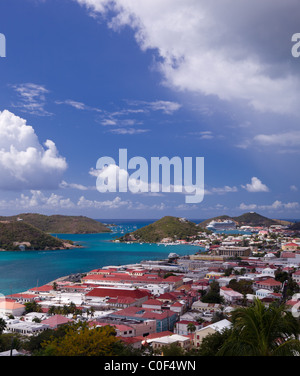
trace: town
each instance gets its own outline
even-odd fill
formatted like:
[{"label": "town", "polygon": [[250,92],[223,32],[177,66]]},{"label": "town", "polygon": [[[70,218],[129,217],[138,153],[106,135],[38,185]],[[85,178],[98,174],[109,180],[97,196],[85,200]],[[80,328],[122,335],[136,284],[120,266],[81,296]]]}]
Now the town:
[{"label": "town", "polygon": [[[178,244],[187,243],[195,245],[195,254],[188,256],[179,256],[175,253],[170,253],[167,260],[150,260],[142,261],[138,264],[117,266],[112,265],[94,269],[82,274],[78,273],[63,277],[42,286],[37,286],[23,292],[4,296],[0,302],[0,320],[2,324],[2,333],[17,335],[27,339],[38,335],[47,330],[56,330],[60,327],[74,323],[85,322],[90,329],[109,326],[114,329],[116,337],[126,346],[141,352],[145,351],[160,354],[173,346],[180,349],[182,355],[190,351],[197,351],[207,336],[216,333],[221,333],[232,326],[231,316],[236,308],[250,306],[257,299],[265,306],[284,303],[287,310],[295,317],[299,318],[300,296],[300,240],[299,233],[279,224],[266,227],[247,226],[245,233],[231,234],[212,232],[201,232],[199,237],[176,241]],[[13,349],[10,354],[19,355],[30,355],[29,350]],[[10,351],[3,351],[2,355],[7,355]]]}]

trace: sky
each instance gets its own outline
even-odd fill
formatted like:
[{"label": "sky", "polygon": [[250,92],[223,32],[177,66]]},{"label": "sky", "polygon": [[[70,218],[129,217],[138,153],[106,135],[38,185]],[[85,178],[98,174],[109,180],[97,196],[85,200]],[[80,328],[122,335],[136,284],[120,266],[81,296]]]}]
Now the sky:
[{"label": "sky", "polygon": [[[236,216],[253,211],[272,218],[300,219],[300,176],[299,171],[300,149],[299,107],[300,93],[300,58],[292,55],[292,36],[300,31],[298,19],[300,5],[298,0],[247,0],[241,1],[225,0],[32,0],[0,1],[0,96],[0,216],[29,212],[48,214],[83,215],[99,219],[156,219],[167,215],[205,219],[220,215]],[[204,160],[203,178],[204,194],[199,202],[187,202],[187,191],[176,189],[175,170],[170,172],[170,192],[165,191],[163,181],[155,181],[156,191],[150,190],[152,159],[164,157],[182,161],[182,177],[185,171],[184,160],[190,158],[193,164],[192,188],[198,186],[196,160]],[[99,181],[111,182],[114,176],[142,185],[145,189],[121,191],[118,185],[114,192],[99,190]],[[146,161],[149,173],[142,175],[138,167],[120,165],[119,151],[126,149],[128,160],[139,157]],[[103,157],[111,157],[116,163],[101,171],[96,162]],[[106,176],[108,180],[99,180],[99,176]]]}]

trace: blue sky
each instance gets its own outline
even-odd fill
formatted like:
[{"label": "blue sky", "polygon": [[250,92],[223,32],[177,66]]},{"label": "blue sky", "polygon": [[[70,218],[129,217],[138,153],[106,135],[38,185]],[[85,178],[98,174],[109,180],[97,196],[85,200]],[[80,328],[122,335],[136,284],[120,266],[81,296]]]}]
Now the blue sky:
[{"label": "blue sky", "polygon": [[[175,0],[12,0],[0,3],[0,32],[6,37],[6,57],[0,59],[0,215],[31,212],[85,215],[95,218],[159,218],[167,214],[192,218],[207,218],[221,214],[236,215],[252,210],[274,218],[300,218],[300,183],[299,168],[300,134],[299,126],[300,60],[291,55],[292,34],[300,32],[297,17],[300,5],[294,0],[245,1],[242,5],[232,0],[223,1]],[[200,204],[186,204],[184,193],[101,193],[97,191],[95,171],[98,158],[108,155],[118,161],[118,151],[126,147],[129,157],[142,156],[150,163],[151,157],[205,157],[205,196]]]}]

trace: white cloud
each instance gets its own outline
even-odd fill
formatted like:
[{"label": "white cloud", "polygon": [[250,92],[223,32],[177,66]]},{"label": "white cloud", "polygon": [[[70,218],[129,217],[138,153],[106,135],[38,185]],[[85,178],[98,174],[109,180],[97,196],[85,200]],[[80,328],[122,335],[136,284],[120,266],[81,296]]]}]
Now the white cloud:
[{"label": "white cloud", "polygon": [[69,188],[84,191],[88,190],[97,189],[94,187],[88,187],[81,184],[73,183],[67,183],[66,181],[62,181],[59,186],[61,188],[65,189]]},{"label": "white cloud", "polygon": [[65,104],[70,106],[76,109],[81,110],[85,110],[92,111],[101,112],[103,111],[99,109],[94,107],[89,106],[81,102],[76,101],[68,99],[69,100],[61,101],[57,101],[54,103],[59,104]]},{"label": "white cloud", "polygon": [[181,108],[180,104],[176,102],[160,100],[150,102],[144,101],[128,101],[130,105],[141,106],[144,108],[140,110],[139,111],[151,110],[154,111],[161,111],[166,114],[170,115],[177,111]]},{"label": "white cloud", "polygon": [[26,83],[22,84],[11,85],[14,90],[18,93],[19,98],[19,102],[13,104],[13,108],[14,107],[18,108],[24,112],[34,115],[41,116],[48,116],[53,114],[45,110],[46,99],[45,95],[50,92],[43,85],[39,85],[32,83]]},{"label": "white cloud", "polygon": [[295,192],[299,191],[298,190],[297,186],[293,185],[291,185],[290,188],[291,191]]},{"label": "white cloud", "polygon": [[229,186],[223,186],[225,187],[216,188],[212,188],[211,191],[213,193],[222,194],[234,192],[237,192],[238,190],[236,186],[231,187]]},{"label": "white cloud", "polygon": [[[180,91],[189,91],[209,95],[215,95],[226,101],[243,101],[260,111],[271,111],[277,113],[297,113],[297,105],[299,101],[300,78],[289,68],[290,46],[290,35],[285,33],[293,24],[297,25],[295,15],[299,10],[295,1],[266,0],[262,2],[257,0],[239,2],[218,0],[211,2],[203,0],[185,0],[77,0],[78,3],[87,7],[94,17],[97,12],[105,17],[109,26],[114,30],[118,30],[127,25],[134,30],[136,40],[142,50],[154,50],[158,57],[156,66],[163,75],[165,84]],[[275,41],[283,44],[278,52],[278,43],[274,46]],[[268,24],[268,28],[262,29],[259,25]],[[279,29],[280,16],[284,25]],[[288,55],[284,60],[284,51]],[[289,19],[289,23],[284,22]]]},{"label": "white cloud", "polygon": [[246,184],[246,186],[243,185],[241,186],[249,192],[268,192],[269,190],[269,189],[266,185],[261,182],[261,180],[256,177],[252,177],[251,182],[251,184]]},{"label": "white cloud", "polygon": [[300,207],[299,203],[297,202],[292,202],[284,203],[278,200],[277,200],[272,203],[273,204],[267,205],[248,204],[242,203],[240,204],[239,209],[246,210],[267,210],[271,211],[288,210],[299,209]]},{"label": "white cloud", "polygon": [[17,190],[26,189],[56,188],[61,180],[62,175],[68,167],[65,158],[59,156],[55,143],[49,139],[44,143],[44,147],[40,144],[37,136],[32,126],[27,125],[25,120],[4,109],[0,114],[0,188]]},{"label": "white cloud", "polygon": [[292,132],[288,132],[275,134],[266,135],[268,134],[260,134],[254,137],[254,141],[262,145],[267,146],[300,146],[300,131],[290,131]]},{"label": "white cloud", "polygon": [[77,203],[77,206],[83,209],[89,209],[87,208],[96,209],[117,209],[122,207],[126,207],[127,209],[131,208],[132,204],[131,201],[125,200],[124,201],[119,197],[118,196],[112,200],[99,201],[97,200],[89,200],[87,199],[83,196],[81,196]]},{"label": "white cloud", "polygon": [[108,132],[115,134],[122,135],[130,135],[141,134],[149,132],[149,129],[133,128],[112,128],[114,129],[110,129]]},{"label": "white cloud", "polygon": [[74,203],[68,198],[64,198],[63,196],[59,195],[53,193],[47,196],[39,190],[30,190],[31,195],[26,195],[22,193],[19,198],[12,200],[0,200],[0,206],[2,209],[19,210],[47,210],[68,209],[75,208]]}]

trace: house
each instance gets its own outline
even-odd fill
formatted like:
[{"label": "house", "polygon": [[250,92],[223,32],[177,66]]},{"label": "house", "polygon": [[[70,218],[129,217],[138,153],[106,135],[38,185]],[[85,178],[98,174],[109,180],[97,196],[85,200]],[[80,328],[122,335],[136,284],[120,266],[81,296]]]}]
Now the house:
[{"label": "house", "polygon": [[196,330],[197,330],[201,329],[203,325],[198,323],[197,321],[183,320],[181,320],[175,323],[174,333],[181,335],[187,335],[191,333],[191,332],[189,329],[191,325],[194,325],[195,329]]},{"label": "house", "polygon": [[109,314],[108,317],[116,318],[121,319],[121,318],[129,320],[139,320],[143,321],[150,320],[156,320],[156,332],[161,332],[167,330],[172,330],[177,320],[177,313],[167,310],[158,310],[146,308],[136,307],[129,307],[122,310],[117,311]]},{"label": "house", "polygon": [[127,345],[128,345],[134,348],[135,349],[141,349],[142,345],[143,337],[119,337],[120,340]]},{"label": "house", "polygon": [[270,297],[272,293],[269,289],[259,289],[257,290],[256,291],[256,297],[259,299],[263,299],[267,297]]},{"label": "house", "polygon": [[7,298],[10,299],[14,300],[19,303],[23,304],[28,302],[32,302],[37,300],[40,298],[36,296],[38,295],[33,294],[21,293],[15,293],[17,294],[8,295]]},{"label": "house", "polygon": [[223,331],[230,328],[232,324],[229,320],[225,319],[212,324],[206,326],[198,330],[194,333],[194,346],[198,348],[201,344],[201,343],[206,336],[210,334],[213,334],[217,332],[221,333]]},{"label": "house", "polygon": [[150,299],[148,300],[142,304],[142,306],[143,308],[158,309],[158,310],[162,309],[163,302],[157,299]]},{"label": "house", "polygon": [[51,329],[55,329],[62,325],[64,325],[73,322],[73,320],[71,319],[66,318],[65,316],[59,315],[55,315],[46,319],[41,322],[43,324],[47,324]]},{"label": "house", "polygon": [[272,291],[276,290],[277,289],[281,289],[282,285],[281,282],[277,281],[273,278],[266,278],[268,279],[263,279],[255,281],[253,285],[254,290],[262,289],[266,289]]},{"label": "house", "polygon": [[192,305],[192,309],[200,312],[203,313],[207,312],[208,313],[214,313],[221,310],[221,304],[211,303],[204,303],[199,300],[199,301],[194,302]]},{"label": "house", "polygon": [[283,251],[295,251],[300,248],[299,244],[293,242],[289,242],[289,243],[282,244],[281,248],[282,248]]},{"label": "house", "polygon": [[12,333],[17,333],[28,336],[38,334],[48,329],[49,329],[49,325],[41,323],[30,322],[26,322],[19,320],[8,320],[6,324],[6,330]]},{"label": "house", "polygon": [[103,288],[99,287],[93,289],[85,294],[86,300],[92,303],[106,303],[116,307],[122,308],[126,308],[128,306],[140,306],[149,299],[150,294],[148,291],[144,291],[137,289],[125,289],[107,288]]},{"label": "house", "polygon": [[175,343],[185,350],[189,349],[191,345],[191,341],[189,337],[176,334],[172,334],[172,335],[160,337],[152,339],[147,339],[147,343],[152,345],[152,349],[155,350],[161,349],[164,345],[165,346]]},{"label": "house", "polygon": [[300,270],[298,270],[292,274],[292,278],[296,283],[300,284]]},{"label": "house", "polygon": [[10,301],[6,299],[4,299],[0,301],[0,315],[8,316],[12,315],[13,316],[22,316],[25,311],[25,305],[18,303],[14,301]]},{"label": "house", "polygon": [[180,301],[178,301],[174,303],[170,306],[170,310],[177,313],[178,315],[182,315],[184,311],[185,306],[184,304],[179,302]]},{"label": "house", "polygon": [[232,289],[225,286],[224,286],[220,288],[220,296],[222,296],[226,302],[230,303],[231,304],[237,303],[239,300],[243,299],[243,295],[240,293]]}]

